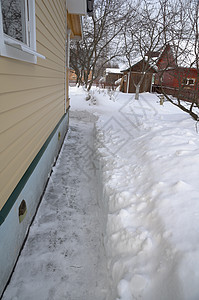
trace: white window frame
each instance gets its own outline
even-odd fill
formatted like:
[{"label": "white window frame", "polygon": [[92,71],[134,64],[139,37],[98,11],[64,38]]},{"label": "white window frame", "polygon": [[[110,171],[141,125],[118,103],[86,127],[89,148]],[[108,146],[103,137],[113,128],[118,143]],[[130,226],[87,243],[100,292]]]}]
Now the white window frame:
[{"label": "white window frame", "polygon": [[[187,78],[187,85],[192,86],[196,85],[195,84],[195,78]],[[190,81],[193,81],[193,83],[190,83]]]},{"label": "white window frame", "polygon": [[[194,86],[195,84],[195,78],[186,78],[185,80],[184,78],[184,82],[186,79],[186,83],[184,83],[184,85],[189,86]],[[192,83],[190,83],[190,80],[194,82]]]},{"label": "white window frame", "polygon": [[[27,44],[24,43],[10,36],[6,35],[3,31],[2,9],[1,8],[1,0],[0,1],[0,55],[3,56],[23,61],[37,64],[37,57],[39,57],[43,59],[46,57],[36,51],[36,34],[35,11],[35,0],[24,0],[25,8],[26,6],[25,13],[26,35]],[[27,10],[27,2],[28,4],[28,9],[29,19],[28,21]]]}]

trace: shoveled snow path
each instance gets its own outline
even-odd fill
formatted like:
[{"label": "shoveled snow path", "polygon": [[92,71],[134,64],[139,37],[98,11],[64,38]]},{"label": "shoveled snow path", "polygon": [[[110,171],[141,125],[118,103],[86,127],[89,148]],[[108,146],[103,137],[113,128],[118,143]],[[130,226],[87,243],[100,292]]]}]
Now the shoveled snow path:
[{"label": "shoveled snow path", "polygon": [[94,123],[93,116],[85,112],[82,116],[80,111],[77,117],[71,118],[69,132],[64,144],[56,165],[53,170],[48,186],[33,224],[30,230],[29,236],[20,257],[10,283],[4,295],[3,300],[59,300],[63,299],[68,300],[102,300],[106,298],[107,290],[107,276],[106,263],[104,251],[102,227],[103,223],[100,209],[97,198],[95,166],[92,162],[93,137]]}]

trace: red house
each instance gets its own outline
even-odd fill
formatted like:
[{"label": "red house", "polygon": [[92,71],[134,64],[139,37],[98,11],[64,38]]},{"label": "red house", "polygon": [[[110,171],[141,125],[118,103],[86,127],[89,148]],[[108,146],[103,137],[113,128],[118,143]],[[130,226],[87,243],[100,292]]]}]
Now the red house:
[{"label": "red house", "polygon": [[195,60],[195,56],[193,52],[194,47],[187,42],[182,42],[177,45],[167,45],[163,50],[157,62],[157,73],[155,79],[155,83],[153,87],[153,91],[162,92],[162,89],[167,95],[172,95],[178,99],[193,102],[199,102],[199,88],[198,71],[196,67]]}]

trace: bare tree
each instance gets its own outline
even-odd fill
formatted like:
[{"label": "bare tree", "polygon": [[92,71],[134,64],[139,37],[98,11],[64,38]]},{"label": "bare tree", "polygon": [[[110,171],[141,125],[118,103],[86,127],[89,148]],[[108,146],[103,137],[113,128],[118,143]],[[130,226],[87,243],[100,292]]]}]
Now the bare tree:
[{"label": "bare tree", "polygon": [[[170,74],[171,78],[175,79],[178,85],[174,91],[170,92],[162,85],[162,80],[160,80],[161,85],[161,91],[169,101],[191,115],[197,121],[199,117],[198,111],[199,105],[199,61],[198,63],[199,55],[199,30],[198,32],[199,24],[199,0],[185,0],[183,1],[176,1],[174,9],[175,11],[175,24],[167,35],[167,39],[169,42],[172,49],[173,61],[167,60],[168,64],[164,66],[159,74],[160,79],[166,74]],[[192,78],[193,71],[197,74],[196,78]],[[184,100],[188,100],[190,104],[184,102]]]},{"label": "bare tree", "polygon": [[[95,79],[99,77],[109,61],[121,55],[122,40],[119,36],[129,17],[129,6],[128,1],[125,2],[121,0],[98,0],[94,2],[94,12],[91,18],[87,17],[84,17],[83,25],[84,31],[84,37],[82,41],[77,41],[71,45],[71,66],[79,77],[79,81],[82,82],[82,72],[85,86],[90,89]],[[91,72],[91,79],[88,81],[88,77]]]},{"label": "bare tree", "polygon": [[160,0],[156,2],[152,2],[147,0],[141,0],[136,10],[137,14],[131,21],[132,23],[125,29],[124,33],[125,55],[127,59],[131,73],[131,66],[133,61],[137,56],[139,59],[141,68],[139,77],[133,78],[133,83],[136,90],[135,99],[139,100],[139,95],[140,87],[147,73],[150,72],[153,67],[155,67],[158,57],[158,52],[166,43],[168,36],[169,29],[174,22],[174,18],[175,16],[171,10],[169,10],[170,4],[169,0]]}]

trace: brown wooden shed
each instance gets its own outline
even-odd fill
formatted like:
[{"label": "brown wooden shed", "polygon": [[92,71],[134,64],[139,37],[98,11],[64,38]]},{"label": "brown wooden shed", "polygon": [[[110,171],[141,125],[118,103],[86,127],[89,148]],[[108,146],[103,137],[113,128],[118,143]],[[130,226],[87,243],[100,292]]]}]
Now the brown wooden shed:
[{"label": "brown wooden shed", "polygon": [[140,92],[150,92],[152,88],[152,85],[154,78],[156,72],[155,67],[150,65],[149,62],[144,59],[137,59],[137,61],[131,67],[127,69],[122,71],[124,75],[123,78],[121,85],[120,90],[125,93],[135,93],[136,89],[135,85],[137,85],[141,79],[144,74],[144,77],[141,83],[140,90]]}]

